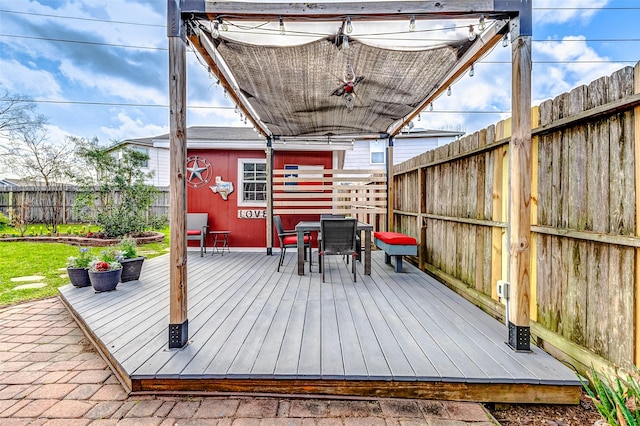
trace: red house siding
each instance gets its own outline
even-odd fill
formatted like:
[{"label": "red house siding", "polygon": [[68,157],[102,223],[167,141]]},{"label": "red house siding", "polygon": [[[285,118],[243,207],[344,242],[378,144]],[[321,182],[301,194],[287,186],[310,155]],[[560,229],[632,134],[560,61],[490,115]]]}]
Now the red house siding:
[{"label": "red house siding", "polygon": [[[229,243],[231,247],[266,247],[266,219],[250,219],[238,217],[240,210],[255,210],[264,211],[267,207],[243,206],[238,206],[238,195],[242,189],[238,180],[238,159],[265,159],[265,151],[221,150],[202,150],[188,149],[188,156],[196,156],[207,159],[211,165],[211,180],[206,184],[197,188],[187,186],[187,212],[205,212],[209,214],[209,222],[210,230],[230,230]],[[284,168],[285,164],[310,165],[321,165],[328,169],[332,169],[332,152],[284,152],[276,151],[274,157],[274,168],[279,169]],[[213,192],[209,187],[215,185],[215,176],[220,176],[223,181],[232,181],[235,191],[228,195],[228,199],[224,200],[219,194]],[[282,216],[283,223],[286,228],[293,228],[299,220],[317,220],[319,215],[292,216]],[[208,236],[206,245],[210,247],[213,243],[212,237]],[[273,245],[278,247],[278,240],[276,235]],[[191,241],[190,245],[198,245]]]}]

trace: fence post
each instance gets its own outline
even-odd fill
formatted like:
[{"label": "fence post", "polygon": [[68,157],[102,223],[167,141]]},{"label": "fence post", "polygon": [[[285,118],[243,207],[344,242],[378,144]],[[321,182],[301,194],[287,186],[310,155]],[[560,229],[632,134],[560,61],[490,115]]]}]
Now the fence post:
[{"label": "fence post", "polygon": [[[635,189],[635,210],[636,216],[635,221],[636,227],[635,232],[637,237],[640,237],[640,105],[634,108],[634,133]],[[640,366],[640,248],[635,248],[635,301],[634,299],[635,306],[635,332],[634,351],[635,365]],[[635,64],[634,73],[634,94],[640,93],[640,62]]]}]

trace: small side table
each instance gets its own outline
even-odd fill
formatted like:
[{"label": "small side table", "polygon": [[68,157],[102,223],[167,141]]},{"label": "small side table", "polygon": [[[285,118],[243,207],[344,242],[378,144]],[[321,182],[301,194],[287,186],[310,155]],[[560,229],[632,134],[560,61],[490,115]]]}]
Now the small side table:
[{"label": "small side table", "polygon": [[[212,255],[217,252],[223,255],[225,250],[225,248],[229,254],[230,250],[228,244],[228,237],[231,231],[225,230],[219,231],[209,231],[209,235],[210,234],[214,236],[212,251]],[[222,246],[218,247],[218,242],[220,242]]]}]

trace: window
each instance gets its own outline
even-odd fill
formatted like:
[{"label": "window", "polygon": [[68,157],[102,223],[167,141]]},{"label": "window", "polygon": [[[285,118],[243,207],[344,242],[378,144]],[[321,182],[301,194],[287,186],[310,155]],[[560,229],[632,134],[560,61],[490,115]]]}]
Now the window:
[{"label": "window", "polygon": [[385,142],[379,141],[370,141],[370,164],[385,164]]},{"label": "window", "polygon": [[266,160],[252,159],[239,159],[238,168],[238,179],[241,189],[238,199],[238,205],[266,206],[267,188]]}]

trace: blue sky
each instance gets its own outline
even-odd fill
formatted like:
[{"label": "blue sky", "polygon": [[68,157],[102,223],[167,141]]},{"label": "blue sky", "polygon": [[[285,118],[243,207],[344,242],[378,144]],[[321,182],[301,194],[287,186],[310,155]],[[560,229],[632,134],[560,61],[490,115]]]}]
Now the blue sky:
[{"label": "blue sky", "polygon": [[[64,140],[65,136],[97,137],[104,145],[124,139],[157,135],[168,132],[168,64],[165,0],[49,0],[0,0],[0,89],[28,96],[37,102],[39,112],[48,117],[50,141]],[[627,66],[633,66],[640,58],[640,33],[637,29],[640,18],[640,2],[632,0],[534,0],[533,100],[535,104]],[[476,64],[474,77],[463,76],[453,87],[452,97],[443,96],[434,103],[434,111],[422,113],[418,127],[453,129],[474,132],[509,115],[504,113],[510,108],[510,49],[499,45],[482,61]],[[196,59],[193,53],[188,53],[188,125],[242,125],[230,102]],[[464,111],[468,113],[446,113],[442,111]]]}]

